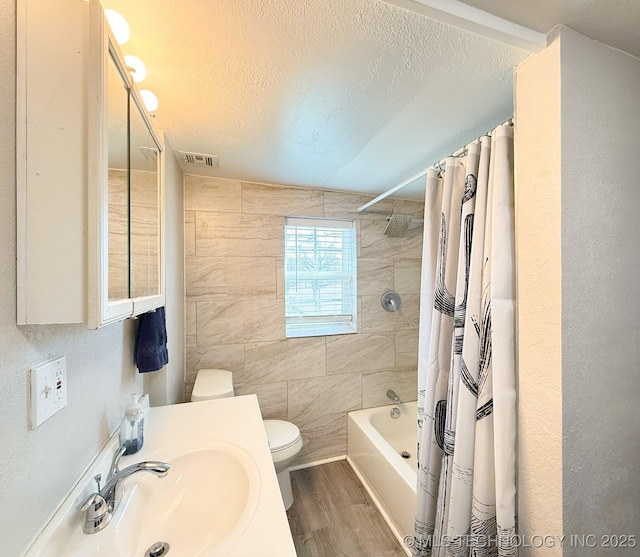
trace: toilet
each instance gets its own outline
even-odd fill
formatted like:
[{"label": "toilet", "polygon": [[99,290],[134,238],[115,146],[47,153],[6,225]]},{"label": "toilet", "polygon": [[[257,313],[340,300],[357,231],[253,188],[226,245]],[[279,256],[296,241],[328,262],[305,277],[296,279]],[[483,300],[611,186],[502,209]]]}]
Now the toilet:
[{"label": "toilet", "polygon": [[[303,443],[299,428],[295,424],[281,420],[263,420],[264,425],[284,504],[287,510],[292,506],[293,498],[289,469],[289,465],[302,448]],[[210,400],[219,398],[234,397],[232,375],[230,371],[219,369],[203,369],[198,371],[191,398],[191,402]]]}]

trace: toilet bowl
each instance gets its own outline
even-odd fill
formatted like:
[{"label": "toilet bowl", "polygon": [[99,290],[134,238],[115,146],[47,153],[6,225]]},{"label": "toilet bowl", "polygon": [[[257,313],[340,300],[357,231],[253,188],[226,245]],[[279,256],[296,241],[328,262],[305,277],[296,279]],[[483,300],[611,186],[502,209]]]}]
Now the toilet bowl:
[{"label": "toilet bowl", "polygon": [[[263,420],[264,425],[285,508],[289,509],[293,502],[289,466],[292,461],[302,448],[303,443],[299,428],[293,423],[281,420]],[[230,397],[234,396],[232,373],[226,370],[216,369],[204,369],[198,371],[191,398],[192,402]]]}]

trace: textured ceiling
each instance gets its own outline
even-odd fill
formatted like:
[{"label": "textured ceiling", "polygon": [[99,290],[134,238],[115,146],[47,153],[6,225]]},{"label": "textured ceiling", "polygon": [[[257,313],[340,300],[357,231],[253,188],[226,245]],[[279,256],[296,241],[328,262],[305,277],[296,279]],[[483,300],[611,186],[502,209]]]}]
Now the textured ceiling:
[{"label": "textured ceiling", "polygon": [[[379,194],[512,116],[512,68],[529,53],[377,0],[223,0],[104,0],[104,5],[122,12],[131,26],[131,38],[121,51],[141,57],[149,73],[141,87],[154,90],[160,101],[155,123],[164,130],[174,149],[219,155],[220,166],[212,175],[254,181],[326,188]],[[421,184],[403,189],[402,197],[422,198]]]},{"label": "textured ceiling", "polygon": [[519,0],[462,0],[462,2],[539,32],[547,33],[558,24],[563,24],[588,37],[608,45],[618,48],[640,58],[640,0],[537,0],[533,1]]}]

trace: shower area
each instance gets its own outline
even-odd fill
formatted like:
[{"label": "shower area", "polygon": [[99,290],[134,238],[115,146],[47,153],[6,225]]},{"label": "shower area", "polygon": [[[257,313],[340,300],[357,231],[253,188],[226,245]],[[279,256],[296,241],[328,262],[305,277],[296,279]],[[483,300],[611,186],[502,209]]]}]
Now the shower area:
[{"label": "shower area", "polygon": [[[470,549],[483,555],[498,551],[500,555],[517,555],[515,521],[516,380],[515,373],[515,226],[513,174],[513,129],[510,121],[424,171],[426,177],[419,344],[417,403],[401,403],[392,390],[387,393],[395,405],[349,413],[349,461],[408,554],[425,557],[448,554],[467,554]],[[404,183],[359,208],[364,212],[401,187]]]}]

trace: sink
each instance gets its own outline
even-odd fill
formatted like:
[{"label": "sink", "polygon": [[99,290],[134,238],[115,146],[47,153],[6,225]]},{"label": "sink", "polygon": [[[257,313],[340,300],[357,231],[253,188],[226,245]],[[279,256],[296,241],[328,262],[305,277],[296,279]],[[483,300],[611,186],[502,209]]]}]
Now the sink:
[{"label": "sink", "polygon": [[222,551],[231,544],[236,536],[241,534],[253,515],[259,496],[259,477],[256,465],[247,452],[228,444],[223,448],[197,450],[171,459],[171,469],[168,475],[160,481],[152,476],[145,478],[145,483],[138,485],[139,496],[132,498],[145,509],[156,509],[158,515],[156,519],[146,510],[134,514],[145,517],[138,534],[150,543],[143,542],[144,548],[157,541],[166,541],[182,555],[198,555],[205,548],[214,546]]},{"label": "sink", "polygon": [[[245,450],[230,443],[217,442],[196,450],[175,451],[146,455],[146,460],[163,460],[171,465],[168,475],[161,479],[142,471],[122,481],[126,491],[110,523],[104,530],[92,535],[79,534],[73,536],[62,550],[62,554],[77,557],[88,555],[117,557],[142,556],[155,542],[167,542],[171,548],[165,555],[212,556],[225,555],[243,533],[253,517],[260,495],[260,475],[255,461]],[[123,467],[131,463],[123,460]],[[128,461],[135,461],[135,454]]]},{"label": "sink", "polygon": [[138,472],[122,480],[123,494],[110,522],[103,530],[90,535],[82,533],[85,514],[77,510],[95,489],[94,476],[99,473],[106,478],[113,454],[118,448],[118,432],[112,436],[27,552],[24,557],[144,557],[148,549],[159,542],[169,543],[170,548],[162,557],[243,557],[256,554],[256,543],[261,557],[292,557],[296,555],[265,432],[259,405],[255,394],[237,397],[152,408],[145,413],[145,444],[138,453],[120,458],[120,469],[141,461],[166,461],[171,467],[166,476],[159,478],[147,472]]}]

